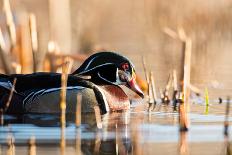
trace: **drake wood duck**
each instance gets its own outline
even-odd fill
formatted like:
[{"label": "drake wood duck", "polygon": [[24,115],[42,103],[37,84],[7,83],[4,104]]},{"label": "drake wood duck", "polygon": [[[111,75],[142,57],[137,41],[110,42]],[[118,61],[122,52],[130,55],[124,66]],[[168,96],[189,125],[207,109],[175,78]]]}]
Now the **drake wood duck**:
[{"label": "drake wood duck", "polygon": [[[127,96],[120,86],[120,85],[124,85],[136,93],[141,97],[144,97],[143,93],[135,81],[136,77],[134,66],[126,57],[113,52],[101,52],[94,54],[85,60],[83,64],[75,71],[71,74],[68,75],[67,86],[67,93],[66,97],[67,107],[66,112],[75,112],[77,93],[81,93],[82,97],[82,112],[91,112],[94,105],[98,105],[101,110],[101,114],[104,114],[108,111],[113,110],[122,110],[128,108],[130,104]],[[6,113],[13,113],[17,114],[24,113],[56,113],[60,112],[60,107],[59,103],[60,101],[61,79],[61,74],[57,73],[51,73],[39,72],[41,73],[25,74],[16,74],[8,75],[0,74],[0,108],[5,109]],[[7,101],[15,78],[17,80],[11,101],[8,108],[5,106]],[[90,77],[87,79],[82,77]]]}]

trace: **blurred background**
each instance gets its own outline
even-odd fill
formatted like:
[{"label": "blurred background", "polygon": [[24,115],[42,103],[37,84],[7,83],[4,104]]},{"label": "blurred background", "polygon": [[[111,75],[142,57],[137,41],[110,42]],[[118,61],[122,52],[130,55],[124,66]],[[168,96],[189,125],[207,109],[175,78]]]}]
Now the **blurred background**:
[{"label": "blurred background", "polygon": [[[179,28],[183,29],[192,42],[191,71],[191,84],[202,90],[208,88],[210,97],[214,98],[232,95],[232,63],[231,59],[232,39],[232,2],[228,0],[194,0],[190,1],[180,0],[119,0],[115,1],[103,0],[99,1],[93,0],[0,0],[0,41],[2,58],[0,62],[0,73],[30,73],[36,71],[59,71],[59,64],[61,64],[64,58],[71,58],[73,62],[73,69],[77,68],[86,57],[92,53],[104,50],[115,51],[127,56],[135,64],[137,73],[143,79],[145,79],[142,61],[142,55],[144,58],[148,69],[153,71],[157,88],[164,88],[167,82],[169,74],[175,69],[177,72],[177,77],[180,78],[183,67],[183,42],[174,36],[178,33]],[[56,61],[56,66],[49,62]]]}]

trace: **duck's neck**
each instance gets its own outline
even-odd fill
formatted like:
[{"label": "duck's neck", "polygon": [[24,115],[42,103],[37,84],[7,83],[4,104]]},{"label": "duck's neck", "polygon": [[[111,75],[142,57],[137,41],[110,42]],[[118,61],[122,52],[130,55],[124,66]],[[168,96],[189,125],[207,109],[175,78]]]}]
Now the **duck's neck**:
[{"label": "duck's neck", "polygon": [[106,97],[106,99],[108,103],[109,107],[111,111],[126,110],[130,108],[130,102],[128,97],[123,90],[119,86],[111,85],[103,85],[105,86],[101,86],[101,87],[103,90]]}]

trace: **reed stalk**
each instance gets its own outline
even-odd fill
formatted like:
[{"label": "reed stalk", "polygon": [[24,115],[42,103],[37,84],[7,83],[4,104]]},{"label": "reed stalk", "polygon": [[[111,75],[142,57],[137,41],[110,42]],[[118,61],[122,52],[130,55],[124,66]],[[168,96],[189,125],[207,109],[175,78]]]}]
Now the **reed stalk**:
[{"label": "reed stalk", "polygon": [[230,143],[229,136],[229,120],[230,104],[230,99],[228,96],[225,110],[225,114],[224,127],[224,138],[225,150],[225,154],[227,155],[231,155]]},{"label": "reed stalk", "polygon": [[61,116],[60,120],[61,126],[61,138],[60,145],[61,153],[62,155],[65,154],[65,149],[66,145],[65,134],[66,118],[66,98],[67,84],[68,76],[67,74],[69,62],[65,62],[67,63],[64,63],[62,70],[61,79],[61,85],[60,102]]},{"label": "reed stalk", "polygon": [[75,121],[76,127],[79,127],[81,124],[81,108],[82,98],[81,94],[78,93],[77,96],[76,111],[76,123]]},{"label": "reed stalk", "polygon": [[[149,80],[149,76],[146,64],[144,56],[142,56],[142,58],[143,68],[146,80],[148,87],[149,88],[149,82],[150,84]],[[149,95],[149,92],[148,93]],[[148,90],[149,90],[149,89],[148,89]]]},{"label": "reed stalk", "polygon": [[14,140],[13,136],[9,136],[11,137],[8,137],[7,142],[8,147],[7,150],[7,155],[15,155],[15,149]]},{"label": "reed stalk", "polygon": [[36,56],[38,52],[38,44],[37,29],[36,16],[32,13],[30,13],[29,16],[29,24],[31,40],[31,45],[32,49],[33,61],[34,62],[33,67],[33,71],[36,72],[39,65],[37,65],[38,61],[36,57]]},{"label": "reed stalk", "polygon": [[153,110],[155,108],[157,100],[156,88],[154,78],[153,72],[151,70],[150,75],[150,83],[152,92],[153,104]]},{"label": "reed stalk", "polygon": [[2,109],[0,109],[0,124],[1,126],[4,125],[4,110]]},{"label": "reed stalk", "polygon": [[98,129],[102,129],[102,122],[101,117],[100,110],[99,106],[94,106],[95,115],[97,126]]},{"label": "reed stalk", "polygon": [[1,28],[0,29],[0,58],[4,71],[6,74],[10,74],[14,72],[13,71],[10,61],[10,60],[6,53],[7,52],[6,47],[5,41],[3,35]]},{"label": "reed stalk", "polygon": [[176,70],[173,70],[173,111],[177,111],[177,107],[178,97],[178,92],[177,77]]},{"label": "reed stalk", "polygon": [[81,128],[77,128],[76,133],[76,155],[82,155],[81,146]]},{"label": "reed stalk", "polygon": [[207,115],[208,115],[209,109],[209,99],[208,90],[209,89],[205,88],[205,110],[204,114]]},{"label": "reed stalk", "polygon": [[13,84],[13,85],[10,92],[7,102],[6,101],[4,111],[6,112],[8,109],[12,99],[15,89],[17,79],[15,78],[14,77]]},{"label": "reed stalk", "polygon": [[187,138],[187,133],[182,131],[181,133],[180,131],[180,138],[179,147],[179,151],[180,155],[189,155],[188,147]]},{"label": "reed stalk", "polygon": [[12,49],[16,44],[16,29],[13,17],[13,14],[11,9],[9,0],[4,0],[3,3],[3,10],[6,16],[6,19],[8,31],[10,35],[11,47]]},{"label": "reed stalk", "polygon": [[65,126],[66,122],[65,118],[66,110],[66,98],[67,84],[68,74],[67,76],[68,67],[69,63],[68,62],[64,64],[62,68],[61,81],[61,86],[60,101],[61,117],[61,126]]},{"label": "reed stalk", "polygon": [[28,155],[36,155],[36,140],[34,136],[32,136],[31,138],[30,136],[29,143],[29,150],[28,153],[29,151]]}]

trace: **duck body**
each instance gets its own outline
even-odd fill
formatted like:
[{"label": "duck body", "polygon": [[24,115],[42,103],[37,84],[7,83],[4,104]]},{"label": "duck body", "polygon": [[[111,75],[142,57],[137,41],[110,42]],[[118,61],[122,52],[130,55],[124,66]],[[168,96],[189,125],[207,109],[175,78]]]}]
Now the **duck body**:
[{"label": "duck body", "polygon": [[[128,59],[118,54],[111,52],[100,52],[91,56],[73,73],[68,75],[67,83],[66,102],[66,112],[75,112],[77,101],[77,94],[81,94],[82,98],[81,102],[82,112],[92,112],[94,106],[99,106],[101,110],[101,114],[105,114],[107,111],[128,109],[130,105],[128,97],[121,88],[120,85],[125,85],[129,87],[134,91],[140,95],[144,95],[140,91],[134,84],[134,77],[133,65],[131,65]],[[47,73],[39,72],[41,73],[25,74],[16,74],[8,75],[0,74],[0,108],[4,109],[8,113],[59,113],[60,111],[61,74],[59,73]],[[14,79],[16,79],[15,87],[11,101],[8,107],[6,107],[6,103],[8,102]],[[82,78],[89,75],[89,79]],[[125,70],[121,66],[125,64]]]}]

